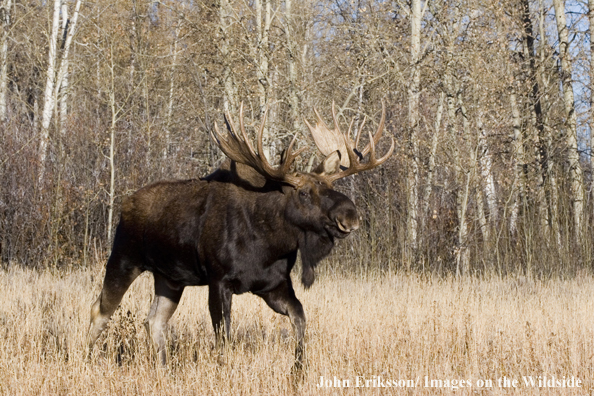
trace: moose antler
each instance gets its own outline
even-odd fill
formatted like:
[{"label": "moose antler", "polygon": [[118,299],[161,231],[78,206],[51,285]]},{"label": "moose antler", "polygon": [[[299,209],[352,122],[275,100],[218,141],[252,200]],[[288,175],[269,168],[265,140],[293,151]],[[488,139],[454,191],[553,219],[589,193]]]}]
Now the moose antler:
[{"label": "moose antler", "polygon": [[279,181],[289,184],[295,187],[299,187],[303,182],[302,178],[295,174],[289,173],[292,164],[299,154],[305,150],[305,147],[292,152],[296,136],[294,136],[286,151],[286,153],[278,167],[272,167],[264,155],[262,142],[263,132],[266,123],[267,109],[263,116],[262,121],[257,133],[257,153],[255,150],[246,133],[243,118],[243,101],[240,106],[240,133],[237,132],[229,113],[225,113],[225,119],[229,132],[226,138],[220,133],[217,123],[214,124],[214,134],[211,129],[210,135],[213,140],[224,153],[226,156],[235,161],[250,166],[268,179]]},{"label": "moose antler", "polygon": [[[330,183],[341,178],[367,170],[372,169],[382,164],[390,157],[394,150],[394,140],[391,136],[391,146],[387,153],[382,157],[378,159],[376,157],[375,148],[381,137],[384,129],[385,119],[385,106],[382,101],[382,113],[377,132],[373,135],[369,132],[369,142],[363,150],[358,151],[357,147],[360,139],[361,133],[359,132],[354,143],[349,137],[354,120],[351,121],[347,134],[340,133],[338,120],[336,114],[334,102],[332,103],[332,113],[335,129],[329,129],[321,118],[318,112],[314,109],[319,120],[314,128],[305,120],[308,127],[320,152],[326,156],[337,150],[341,153],[341,165],[346,168],[339,172],[324,176]],[[369,152],[370,155],[369,161],[365,163],[359,163]],[[366,119],[365,117],[359,130],[363,129]]]}]

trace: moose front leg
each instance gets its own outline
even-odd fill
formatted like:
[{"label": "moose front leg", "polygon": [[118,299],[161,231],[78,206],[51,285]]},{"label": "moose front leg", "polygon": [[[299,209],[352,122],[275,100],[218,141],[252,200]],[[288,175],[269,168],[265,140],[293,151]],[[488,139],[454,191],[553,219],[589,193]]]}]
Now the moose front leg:
[{"label": "moose front leg", "polygon": [[284,282],[275,289],[270,292],[258,295],[276,312],[283,315],[288,315],[294,330],[296,341],[295,360],[294,371],[301,373],[304,367],[304,363],[306,359],[305,354],[305,346],[304,342],[305,334],[306,320],[302,305],[296,297],[290,280]]},{"label": "moose front leg", "polygon": [[177,285],[168,281],[157,273],[154,273],[155,296],[145,323],[146,330],[152,340],[161,366],[166,366],[167,357],[166,341],[165,334],[167,323],[175,311],[179,303],[184,289],[182,285]]},{"label": "moose front leg", "polygon": [[230,337],[230,332],[232,291],[221,283],[217,282],[209,285],[209,309],[214,330],[216,339],[216,346],[220,353],[224,344]]}]

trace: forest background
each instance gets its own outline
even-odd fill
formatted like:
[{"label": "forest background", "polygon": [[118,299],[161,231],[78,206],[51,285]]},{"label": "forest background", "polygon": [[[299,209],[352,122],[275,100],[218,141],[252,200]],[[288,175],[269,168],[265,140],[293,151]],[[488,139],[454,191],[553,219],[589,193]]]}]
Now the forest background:
[{"label": "forest background", "polygon": [[[364,226],[336,250],[337,268],[348,270],[368,267],[457,274],[527,274],[547,277],[591,268],[594,251],[592,149],[594,62],[590,30],[594,23],[594,1],[532,0],[389,1],[343,0],[162,1],[124,0],[109,2],[0,0],[0,254],[2,262],[39,266],[87,265],[90,259],[108,254],[122,198],[144,185],[163,178],[200,178],[217,168],[224,156],[209,139],[209,132],[227,110],[236,118],[240,102],[245,101],[247,125],[258,125],[266,108],[270,108],[265,134],[266,155],[276,160],[294,133],[308,149],[297,166],[304,170],[319,158],[303,120],[315,121],[314,107],[330,125],[333,100],[343,131],[353,122],[352,136],[377,128],[383,100],[387,108],[387,133],[397,141],[396,154],[378,170],[351,177],[336,184],[361,208]],[[384,152],[390,139],[384,139],[378,150]]]}]

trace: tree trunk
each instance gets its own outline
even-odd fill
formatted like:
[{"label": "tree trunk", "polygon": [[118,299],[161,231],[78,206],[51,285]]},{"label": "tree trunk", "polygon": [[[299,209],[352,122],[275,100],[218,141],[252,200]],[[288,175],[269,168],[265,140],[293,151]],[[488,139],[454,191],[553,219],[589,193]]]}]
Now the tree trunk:
[{"label": "tree trunk", "polygon": [[[62,93],[60,99],[59,105],[60,119],[60,132],[61,136],[64,136],[66,132],[65,129],[67,123],[68,111],[68,60],[66,57],[64,75],[62,81],[60,89]],[[68,7],[66,3],[62,4],[61,17],[62,22],[61,29],[61,34],[63,38],[62,47],[65,48],[69,28],[68,11]]]},{"label": "tree trunk", "polygon": [[[463,201],[466,206],[470,198],[470,194],[472,190],[476,191],[476,199],[477,215],[481,232],[484,241],[488,241],[490,237],[490,230],[487,223],[484,207],[484,199],[482,185],[481,181],[478,177],[478,163],[476,145],[474,141],[468,113],[462,97],[462,90],[457,88],[457,105],[460,110],[463,122],[464,144],[465,150],[469,157],[469,163],[466,171],[467,175],[467,181]],[[467,207],[463,207],[463,211],[467,211]],[[465,268],[466,271],[470,268]]]},{"label": "tree trunk", "polygon": [[223,84],[224,88],[223,105],[225,113],[228,113],[234,115],[236,111],[237,97],[237,88],[233,77],[232,70],[229,47],[230,45],[230,26],[228,19],[232,12],[229,0],[220,0],[219,9],[219,27],[222,37],[220,44],[220,48],[223,59]]},{"label": "tree trunk", "polygon": [[479,118],[477,121],[479,134],[478,138],[480,158],[479,157],[481,178],[485,183],[484,187],[485,195],[489,212],[489,219],[491,224],[497,224],[498,218],[497,195],[494,178],[492,170],[492,162],[485,130],[479,114]]},{"label": "tree trunk", "polygon": [[514,172],[514,179],[512,187],[512,199],[509,224],[510,233],[513,234],[517,231],[517,221],[519,210],[519,205],[524,193],[524,158],[525,160],[523,141],[522,136],[520,111],[517,102],[517,97],[514,91],[510,95],[510,103],[512,114],[513,135],[512,150],[512,160]]},{"label": "tree trunk", "polygon": [[[588,3],[589,31],[590,35],[590,91],[591,89],[590,98],[590,114],[589,118],[590,134],[590,165],[592,174],[594,175],[594,55],[594,40],[592,40],[592,34],[594,34],[594,0],[589,0]],[[594,196],[594,177],[591,178],[590,193]]]},{"label": "tree trunk", "polygon": [[0,123],[3,123],[7,117],[7,92],[8,70],[8,36],[11,24],[11,19],[10,21],[12,0],[0,0],[0,19],[2,31],[0,40]]},{"label": "tree trunk", "polygon": [[39,175],[38,179],[40,186],[44,180],[46,158],[49,141],[49,127],[52,114],[54,110],[54,88],[56,81],[56,75],[55,71],[57,60],[57,42],[59,27],[61,0],[54,0],[54,9],[52,21],[52,28],[48,45],[49,45],[47,75],[44,96],[44,103],[42,115],[42,126],[39,153]]},{"label": "tree trunk", "polygon": [[111,120],[109,132],[109,154],[108,159],[109,163],[110,179],[108,197],[108,206],[107,235],[107,244],[110,245],[112,241],[112,231],[113,217],[115,198],[115,175],[116,171],[115,164],[115,137],[116,125],[118,117],[118,111],[116,107],[115,92],[115,75],[113,57],[113,48],[111,49],[110,64],[110,82],[109,103],[111,114]]},{"label": "tree trunk", "polygon": [[450,144],[453,152],[455,173],[455,177],[457,185],[456,192],[456,210],[458,222],[457,245],[455,248],[456,270],[456,276],[459,276],[466,272],[469,267],[469,254],[467,244],[468,230],[466,222],[466,212],[470,178],[469,172],[465,171],[462,163],[462,159],[458,147],[458,129],[456,123],[456,116],[457,110],[456,106],[457,88],[453,81],[453,75],[448,65],[444,79],[446,90],[446,101],[448,118],[447,133]]},{"label": "tree trunk", "polygon": [[583,179],[582,170],[579,163],[579,154],[577,144],[577,123],[574,100],[574,94],[572,84],[572,65],[570,57],[569,48],[568,31],[566,21],[564,0],[553,0],[559,43],[559,55],[561,62],[561,79],[563,90],[563,98],[565,106],[566,118],[565,142],[567,150],[568,172],[568,177],[571,188],[574,230],[576,239],[576,243],[580,243],[582,232],[583,206],[584,202]]},{"label": "tree trunk", "polygon": [[285,7],[286,12],[285,19],[285,31],[286,35],[288,56],[289,92],[289,101],[291,109],[292,126],[293,130],[292,133],[296,133],[301,130],[302,123],[301,118],[302,111],[301,100],[298,88],[298,76],[297,61],[298,57],[294,27],[295,22],[293,17],[292,0],[285,0]]},{"label": "tree trunk", "polygon": [[167,115],[165,129],[165,142],[163,152],[163,159],[166,160],[170,149],[171,141],[171,134],[170,130],[173,111],[174,96],[174,90],[175,86],[174,82],[175,78],[175,70],[177,63],[178,44],[179,26],[174,29],[175,34],[174,38],[174,42],[172,46],[172,63],[170,73],[169,95],[167,109]]},{"label": "tree trunk", "polygon": [[44,107],[42,117],[42,128],[39,158],[39,183],[43,183],[45,169],[45,165],[49,140],[49,126],[53,112],[54,112],[57,98],[64,82],[67,77],[69,61],[69,52],[73,37],[76,31],[76,27],[81,4],[81,0],[77,0],[74,13],[72,19],[68,24],[68,31],[64,40],[64,45],[58,70],[56,73],[57,55],[57,46],[61,5],[59,0],[55,0],[52,30],[49,46],[48,66],[44,100]]},{"label": "tree trunk", "polygon": [[421,47],[420,41],[421,23],[424,10],[421,5],[421,0],[411,0],[411,58],[410,62],[411,70],[411,78],[408,93],[409,104],[408,109],[408,114],[410,134],[410,139],[409,148],[410,152],[409,167],[407,178],[407,193],[408,197],[407,218],[407,235],[406,242],[408,260],[414,259],[413,258],[418,246],[418,218],[419,214],[418,201],[419,169],[419,144],[418,140],[420,84],[420,69]]},{"label": "tree trunk", "polygon": [[[256,25],[258,42],[254,48],[255,52],[254,57],[257,61],[257,69],[256,73],[258,81],[258,87],[260,107],[260,119],[262,119],[268,107],[270,92],[269,57],[269,33],[272,20],[272,0],[255,0],[256,14]],[[265,125],[263,133],[263,148],[265,157],[272,161],[271,156],[275,154],[270,152],[271,142],[268,125]]]},{"label": "tree trunk", "polygon": [[435,170],[437,149],[439,141],[441,125],[441,121],[443,113],[444,102],[446,96],[445,92],[440,92],[439,102],[436,114],[433,134],[431,140],[431,149],[428,162],[427,179],[423,197],[423,211],[422,213],[423,219],[427,219],[430,215],[429,210],[430,202],[430,198],[433,186],[433,181]]}]

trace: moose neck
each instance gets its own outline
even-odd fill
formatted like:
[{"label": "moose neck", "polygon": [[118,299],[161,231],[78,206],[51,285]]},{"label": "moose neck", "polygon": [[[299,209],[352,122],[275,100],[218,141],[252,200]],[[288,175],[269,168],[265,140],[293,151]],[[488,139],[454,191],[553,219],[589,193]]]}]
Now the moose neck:
[{"label": "moose neck", "polygon": [[251,192],[244,193],[252,195],[250,208],[242,215],[244,220],[255,233],[262,235],[267,245],[278,255],[283,256],[297,249],[299,244],[299,237],[302,231],[286,217],[286,210],[289,199],[286,195],[279,191]]}]

